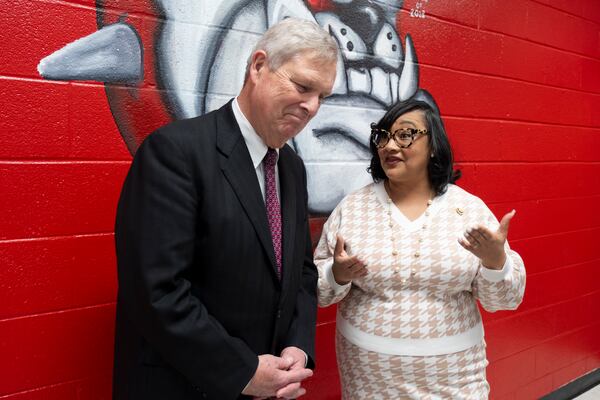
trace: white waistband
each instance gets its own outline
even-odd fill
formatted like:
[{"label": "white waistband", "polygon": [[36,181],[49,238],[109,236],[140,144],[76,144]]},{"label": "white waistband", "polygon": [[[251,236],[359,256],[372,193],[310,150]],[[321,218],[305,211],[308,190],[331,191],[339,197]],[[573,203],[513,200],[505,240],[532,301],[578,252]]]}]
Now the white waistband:
[{"label": "white waistband", "polygon": [[412,339],[408,338],[396,338],[384,337],[364,332],[352,325],[342,317],[338,311],[336,319],[337,328],[344,337],[353,344],[366,350],[385,354],[413,356],[431,356],[455,353],[465,350],[480,343],[485,335],[481,321],[472,328],[458,335],[435,338]]}]

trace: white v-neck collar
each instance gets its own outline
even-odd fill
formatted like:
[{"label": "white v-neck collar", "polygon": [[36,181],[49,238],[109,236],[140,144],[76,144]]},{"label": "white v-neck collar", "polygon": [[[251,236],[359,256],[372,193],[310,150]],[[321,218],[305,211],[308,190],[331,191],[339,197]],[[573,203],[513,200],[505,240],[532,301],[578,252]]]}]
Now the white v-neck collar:
[{"label": "white v-neck collar", "polygon": [[384,181],[379,182],[374,184],[373,187],[374,192],[377,198],[385,210],[390,210],[393,220],[402,227],[410,231],[414,231],[421,228],[426,218],[429,218],[439,210],[441,201],[445,194],[436,197],[432,200],[432,204],[427,208],[428,216],[424,212],[416,219],[412,221],[407,218],[391,200],[384,186]]}]

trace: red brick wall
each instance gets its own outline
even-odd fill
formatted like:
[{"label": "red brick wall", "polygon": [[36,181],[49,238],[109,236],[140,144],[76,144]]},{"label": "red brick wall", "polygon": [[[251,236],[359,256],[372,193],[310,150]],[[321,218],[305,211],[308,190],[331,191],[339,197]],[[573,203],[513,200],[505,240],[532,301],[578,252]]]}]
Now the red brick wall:
[{"label": "red brick wall", "polygon": [[[596,251],[600,227],[600,4],[594,0],[420,0],[426,18],[410,17],[418,0],[406,0],[396,19],[399,33],[411,33],[420,62],[421,86],[433,93],[442,111],[464,177],[458,183],[484,199],[498,216],[514,207],[518,212],[511,226],[511,244],[524,257],[529,274],[525,300],[518,311],[484,315],[490,365],[488,371],[494,400],[531,399],[549,392],[600,365],[600,259]],[[42,57],[98,29],[96,3],[92,0],[15,0],[2,7],[0,15],[0,329],[0,399],[105,399],[110,397],[114,309],[116,285],[112,230],[117,197],[131,158],[112,115],[103,85],[97,82],[53,81],[42,79],[35,68]],[[335,399],[339,397],[333,341],[335,309],[320,311],[317,333],[318,367],[308,386],[310,399]],[[130,11],[147,25],[155,18],[142,10]],[[312,1],[315,10],[331,7],[327,1]],[[320,220],[314,219],[314,234],[318,234]]]}]

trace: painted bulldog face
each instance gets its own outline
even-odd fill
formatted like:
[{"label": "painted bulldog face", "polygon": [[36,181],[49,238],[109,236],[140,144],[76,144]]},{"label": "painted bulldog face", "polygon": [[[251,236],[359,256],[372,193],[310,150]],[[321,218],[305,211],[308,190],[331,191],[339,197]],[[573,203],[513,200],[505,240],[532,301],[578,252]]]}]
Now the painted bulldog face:
[{"label": "painted bulldog face", "polygon": [[[146,135],[158,126],[146,127],[139,122],[149,115],[148,107],[158,108],[159,122],[196,116],[218,108],[238,93],[242,85],[248,56],[261,34],[274,24],[289,16],[315,21],[329,31],[339,44],[337,73],[332,96],[326,99],[318,113],[290,144],[306,162],[310,210],[314,213],[329,213],[344,195],[370,182],[370,176],[366,171],[370,158],[368,147],[371,122],[379,120],[387,107],[400,99],[408,99],[418,89],[418,74],[413,46],[407,34],[404,50],[396,29],[396,13],[403,1],[386,0],[387,6],[364,0],[357,1],[345,0],[322,2],[318,10],[302,0],[213,0],[209,1],[187,0],[144,0],[145,10],[162,16],[159,23],[152,25],[139,23],[125,13],[115,17],[98,9],[101,30],[67,46],[40,62],[40,74],[49,79],[92,79],[105,81],[110,105],[122,135],[133,153]],[[122,43],[112,52],[121,58],[113,67],[90,61],[96,71],[90,74],[90,67],[81,68],[78,75],[72,61],[77,54],[70,54],[69,71],[62,70],[56,55],[83,41],[89,43],[74,52],[81,56],[100,40],[101,32],[105,43]],[[142,7],[141,3],[130,0],[108,0],[100,5],[113,10]],[[142,84],[160,87],[161,92],[143,90]],[[131,59],[125,62],[123,49],[131,49]],[[106,44],[102,48],[105,54],[111,45]],[[118,82],[126,82],[130,85],[126,88]],[[113,75],[105,76],[108,69]],[[81,70],[88,73],[81,77]]]}]

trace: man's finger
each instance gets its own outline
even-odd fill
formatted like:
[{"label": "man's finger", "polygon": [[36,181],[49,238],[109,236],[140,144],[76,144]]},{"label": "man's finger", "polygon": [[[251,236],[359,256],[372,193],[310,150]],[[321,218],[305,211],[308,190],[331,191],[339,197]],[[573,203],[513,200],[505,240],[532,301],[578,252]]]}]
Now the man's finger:
[{"label": "man's finger", "polygon": [[289,370],[285,372],[286,375],[284,379],[285,379],[285,384],[293,383],[296,382],[300,382],[308,378],[313,375],[313,374],[312,370],[305,368],[300,368],[302,369],[297,369]]},{"label": "man's finger", "polygon": [[278,400],[283,399],[288,399],[293,400],[291,399],[296,399],[306,394],[306,389],[302,388],[297,389],[294,393],[287,394],[283,396],[278,396],[277,398]]},{"label": "man's finger", "polygon": [[276,394],[277,398],[293,399],[294,398],[299,397],[298,391],[299,392],[301,388],[302,390],[300,382],[295,382],[289,384],[281,389],[277,390]]},{"label": "man's finger", "polygon": [[293,359],[289,358],[282,358],[280,357],[272,356],[274,361],[273,362],[273,368],[274,368],[285,371],[289,369],[293,362]]},{"label": "man's finger", "polygon": [[284,360],[288,362],[290,366],[294,364],[294,360],[295,361],[293,357],[285,356],[281,358],[285,359]]}]

